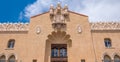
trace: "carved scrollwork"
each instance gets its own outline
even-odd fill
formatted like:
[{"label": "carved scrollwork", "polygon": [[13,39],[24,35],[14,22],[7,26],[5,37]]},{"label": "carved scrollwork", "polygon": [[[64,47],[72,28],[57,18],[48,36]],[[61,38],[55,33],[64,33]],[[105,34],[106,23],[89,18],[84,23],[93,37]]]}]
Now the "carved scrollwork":
[{"label": "carved scrollwork", "polygon": [[28,31],[28,25],[30,24],[26,23],[0,23],[0,31]]},{"label": "carved scrollwork", "polygon": [[120,23],[114,22],[105,22],[107,23],[103,22],[99,22],[101,23],[91,23],[91,30],[120,30]]}]

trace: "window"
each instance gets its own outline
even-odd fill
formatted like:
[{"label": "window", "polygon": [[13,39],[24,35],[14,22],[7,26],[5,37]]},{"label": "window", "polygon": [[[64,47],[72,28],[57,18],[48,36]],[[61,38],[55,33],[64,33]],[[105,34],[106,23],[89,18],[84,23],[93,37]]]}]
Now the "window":
[{"label": "window", "polygon": [[52,57],[58,57],[58,49],[57,48],[53,48],[52,51]]},{"label": "window", "polygon": [[37,60],[35,59],[33,59],[33,62],[37,62]]},{"label": "window", "polygon": [[16,40],[13,39],[9,40],[8,45],[7,47],[10,48],[14,48],[15,41]]},{"label": "window", "polygon": [[60,51],[60,57],[66,57],[67,55],[67,49],[65,48],[61,48]]},{"label": "window", "polygon": [[67,44],[51,44],[51,62],[68,62],[67,59]]},{"label": "window", "polygon": [[111,40],[108,38],[106,38],[104,39],[105,47],[109,47],[108,48],[112,46],[111,44]]},{"label": "window", "polygon": [[14,55],[13,55],[9,57],[8,62],[16,62],[15,57]]},{"label": "window", "polygon": [[85,62],[85,59],[81,59],[81,62]]},{"label": "window", "polygon": [[51,47],[52,47],[51,50],[51,56],[54,57],[67,57],[67,45],[65,44],[52,44]]},{"label": "window", "polygon": [[5,55],[2,55],[0,58],[0,62],[6,62],[5,59]]},{"label": "window", "polygon": [[115,55],[114,58],[114,62],[120,62],[120,57],[117,55]]},{"label": "window", "polygon": [[105,55],[104,58],[104,62],[111,62],[111,58],[107,55]]}]

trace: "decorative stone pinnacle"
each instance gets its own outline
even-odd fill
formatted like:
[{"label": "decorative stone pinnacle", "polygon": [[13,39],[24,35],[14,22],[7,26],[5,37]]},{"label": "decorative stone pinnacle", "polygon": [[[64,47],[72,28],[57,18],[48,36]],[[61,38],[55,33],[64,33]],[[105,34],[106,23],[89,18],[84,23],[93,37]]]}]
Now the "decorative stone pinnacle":
[{"label": "decorative stone pinnacle", "polygon": [[53,6],[53,4],[49,5],[52,6]]},{"label": "decorative stone pinnacle", "polygon": [[60,5],[60,2],[58,2],[58,5]]},{"label": "decorative stone pinnacle", "polygon": [[59,7],[61,7],[61,5],[59,1],[57,5]]},{"label": "decorative stone pinnacle", "polygon": [[52,3],[50,6],[50,8],[54,8]]},{"label": "decorative stone pinnacle", "polygon": [[68,8],[68,5],[66,3],[64,7]]},{"label": "decorative stone pinnacle", "polygon": [[57,7],[55,9],[51,4],[50,8],[50,12],[49,10],[50,14],[50,19],[52,22],[52,24],[53,28],[58,30],[59,29],[60,30],[65,28],[66,26],[66,25],[65,21],[69,21],[69,14],[67,5],[64,6],[64,8],[62,8],[60,3],[58,1]]},{"label": "decorative stone pinnacle", "polygon": [[69,21],[69,18],[68,20],[69,17],[69,13],[68,15],[69,11],[68,13],[68,8],[66,4],[63,9],[60,4],[61,3],[58,3],[56,8],[53,8],[55,7],[51,5],[50,8],[50,18],[53,23],[56,22],[62,22]]}]

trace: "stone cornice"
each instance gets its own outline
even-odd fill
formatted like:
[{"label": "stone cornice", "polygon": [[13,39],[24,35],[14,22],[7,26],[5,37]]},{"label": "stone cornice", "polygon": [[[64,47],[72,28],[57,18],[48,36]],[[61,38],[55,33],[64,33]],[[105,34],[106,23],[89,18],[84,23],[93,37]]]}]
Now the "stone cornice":
[{"label": "stone cornice", "polygon": [[96,23],[90,23],[91,27],[91,31],[92,29],[93,31],[96,30],[120,30],[120,22],[98,22]]},{"label": "stone cornice", "polygon": [[[98,22],[96,23],[90,23],[91,29],[93,31],[98,30],[99,31],[104,30],[102,31],[107,30],[120,30],[120,22]],[[0,31],[28,31],[29,29],[29,23],[0,23]]]},{"label": "stone cornice", "polygon": [[0,31],[28,31],[29,29],[28,28],[29,24],[27,23],[0,23]]}]

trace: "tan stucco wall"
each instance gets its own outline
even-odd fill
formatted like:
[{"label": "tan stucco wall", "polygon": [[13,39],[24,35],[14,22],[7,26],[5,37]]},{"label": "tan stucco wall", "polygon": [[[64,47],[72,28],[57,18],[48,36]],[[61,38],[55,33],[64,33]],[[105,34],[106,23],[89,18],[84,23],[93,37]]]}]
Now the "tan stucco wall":
[{"label": "tan stucco wall", "polygon": [[[18,61],[22,60],[22,62],[32,62],[33,59],[37,59],[37,62],[50,62],[51,43],[52,44],[65,44],[69,45],[69,43],[64,41],[59,42],[57,41],[53,41],[49,42],[45,41],[49,38],[47,36],[53,31],[55,30],[52,28],[52,24],[49,17],[49,13],[45,13],[31,18],[30,22],[29,31],[27,32],[12,32],[14,33],[8,32],[6,33],[0,32],[0,54],[5,54],[7,58],[8,57],[12,54],[16,55]],[[70,12],[69,17],[70,15],[70,20],[71,21],[67,22],[66,21],[67,27],[66,33],[70,35],[70,39],[72,40],[71,46],[67,46],[68,52],[68,62],[79,62],[82,60],[80,59],[85,59],[86,62],[95,62],[95,56],[98,58],[96,59],[100,62],[103,62],[101,61],[101,57],[105,51],[111,54],[115,51],[118,51],[119,47],[120,49],[119,43],[120,33],[118,32],[91,32],[91,30],[90,25],[88,21],[88,17],[87,16],[79,15],[81,14],[76,14],[72,12]],[[104,45],[103,41],[105,37],[113,39],[112,40],[112,44],[113,48],[109,49],[105,48]],[[7,44],[9,39],[15,39],[15,45],[14,49],[10,50],[11,49],[7,49]],[[41,31],[40,34],[37,34],[36,31],[36,27],[39,26]],[[80,33],[77,32],[77,26],[80,25],[82,32]],[[95,51],[94,49],[95,47]],[[96,53],[96,55],[94,54]]]},{"label": "tan stucco wall", "polygon": [[[90,27],[88,21],[88,17],[83,16],[71,13],[70,14],[70,21],[65,24],[67,24],[67,28],[66,33],[70,35],[71,36],[70,39],[72,39],[72,47],[68,47],[68,61],[70,62],[74,62],[72,61],[78,62],[82,59],[85,59],[86,61],[93,62],[94,60],[94,55],[92,42],[91,38]],[[39,44],[38,46],[40,47],[36,47],[37,51],[35,51],[39,53],[39,55],[42,55],[39,57],[37,56],[38,54],[35,53],[37,57],[36,58],[41,61],[43,62],[45,60],[43,60],[45,52],[45,45],[48,44],[46,41],[48,35],[51,34],[52,31],[54,31],[53,27],[52,29],[52,24],[49,18],[49,13],[48,13],[38,16],[32,18],[30,24],[30,29],[29,33],[31,36],[32,34],[31,39],[34,39],[34,43],[35,41]],[[49,56],[48,59],[44,59],[49,62],[50,62],[50,44],[52,43],[56,43],[54,42],[50,42],[49,46],[46,46],[47,49],[48,47],[48,50],[46,52],[48,55],[46,56]],[[37,35],[35,32],[35,27],[39,25],[41,28],[41,33]],[[82,32],[80,33],[77,32],[77,26],[80,25],[82,30]],[[59,42],[62,43],[63,45],[64,41],[63,43],[61,42]],[[88,56],[89,58],[89,59],[87,58]],[[83,50],[85,49],[86,51]],[[89,54],[88,52],[89,50]]]},{"label": "tan stucco wall", "polygon": [[[114,60],[114,56],[115,54],[120,55],[120,52],[119,54],[120,51],[119,51],[120,47],[119,43],[120,45],[120,32],[119,31],[115,31],[111,30],[113,31],[96,31],[92,32],[92,35],[94,43],[95,49],[97,60],[99,62],[103,60],[104,55],[109,55],[110,56],[112,60]],[[105,47],[104,40],[104,38],[110,38],[112,43],[112,47],[109,48]]]}]

